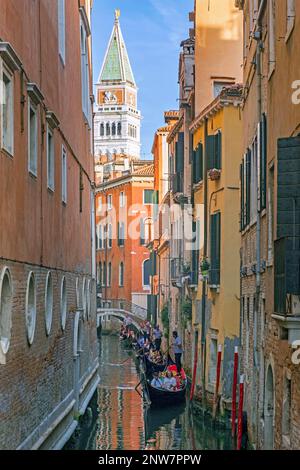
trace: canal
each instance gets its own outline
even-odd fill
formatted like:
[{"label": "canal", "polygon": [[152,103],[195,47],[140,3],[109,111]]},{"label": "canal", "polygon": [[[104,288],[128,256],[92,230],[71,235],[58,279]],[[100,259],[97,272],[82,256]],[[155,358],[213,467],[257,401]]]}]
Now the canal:
[{"label": "canal", "polygon": [[232,444],[230,433],[215,428],[209,419],[197,418],[191,414],[189,404],[157,410],[144,406],[142,398],[134,389],[140,380],[133,353],[124,349],[117,336],[103,335],[100,341],[100,374],[101,380],[98,391],[94,423],[82,428],[80,442],[82,442],[75,447],[88,450],[143,450],[147,449],[160,450],[193,450],[216,449],[230,449]]}]

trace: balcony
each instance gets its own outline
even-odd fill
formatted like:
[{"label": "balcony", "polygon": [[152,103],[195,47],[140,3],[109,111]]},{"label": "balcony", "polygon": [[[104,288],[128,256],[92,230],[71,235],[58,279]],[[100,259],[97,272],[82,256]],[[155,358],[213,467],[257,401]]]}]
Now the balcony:
[{"label": "balcony", "polygon": [[288,330],[288,339],[290,344],[294,341],[300,339],[300,262],[300,237],[284,237],[274,241],[274,313],[273,318],[277,320],[281,325],[281,327]]}]

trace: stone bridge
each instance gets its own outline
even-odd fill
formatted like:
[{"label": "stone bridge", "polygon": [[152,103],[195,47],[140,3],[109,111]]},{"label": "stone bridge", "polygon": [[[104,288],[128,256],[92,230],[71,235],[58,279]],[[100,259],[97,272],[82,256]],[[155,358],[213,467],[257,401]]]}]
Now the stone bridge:
[{"label": "stone bridge", "polygon": [[126,300],[116,299],[105,299],[107,300],[98,299],[97,306],[97,326],[99,327],[101,323],[101,319],[108,316],[112,316],[121,320],[122,321],[128,314],[133,324],[139,331],[143,323],[147,318],[148,311],[144,308],[134,304]]}]

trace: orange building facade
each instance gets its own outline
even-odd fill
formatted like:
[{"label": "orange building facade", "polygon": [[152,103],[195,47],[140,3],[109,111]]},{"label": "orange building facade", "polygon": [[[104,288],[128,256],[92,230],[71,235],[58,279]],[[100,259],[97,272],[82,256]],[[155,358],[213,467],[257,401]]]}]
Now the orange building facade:
[{"label": "orange building facade", "polygon": [[98,355],[96,332],[96,284],[94,202],[93,186],[94,174],[92,151],[92,91],[90,21],[91,0],[70,1],[28,0],[21,2],[2,0],[0,19],[0,79],[2,88],[0,122],[0,346],[0,448],[5,449],[61,449],[77,427],[79,415],[83,414],[98,385]]}]

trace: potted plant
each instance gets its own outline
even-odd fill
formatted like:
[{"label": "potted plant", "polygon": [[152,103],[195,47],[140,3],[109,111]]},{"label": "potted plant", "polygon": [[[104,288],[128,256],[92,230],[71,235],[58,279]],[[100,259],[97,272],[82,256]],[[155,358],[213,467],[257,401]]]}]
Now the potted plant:
[{"label": "potted plant", "polygon": [[220,169],[212,168],[214,169],[210,169],[208,173],[209,177],[212,181],[217,180],[219,179],[221,174],[221,170]]},{"label": "potted plant", "polygon": [[210,267],[210,265],[207,259],[208,258],[203,258],[203,260],[202,260],[200,265],[201,273],[203,277],[207,277],[208,276],[208,272]]}]

